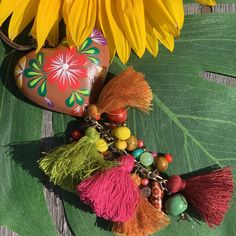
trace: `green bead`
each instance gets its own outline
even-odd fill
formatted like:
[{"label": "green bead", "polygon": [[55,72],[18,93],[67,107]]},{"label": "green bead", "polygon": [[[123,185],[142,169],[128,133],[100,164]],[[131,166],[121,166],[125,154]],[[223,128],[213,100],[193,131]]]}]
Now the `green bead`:
[{"label": "green bead", "polygon": [[154,160],[153,155],[151,153],[147,152],[143,152],[140,157],[140,161],[142,165],[147,166],[153,165],[152,164]]},{"label": "green bead", "polygon": [[167,213],[171,215],[176,216],[182,213],[187,209],[188,205],[188,204],[184,196],[180,194],[177,194],[168,198],[165,204],[165,209]]},{"label": "green bead", "polygon": [[137,149],[136,149],[131,153],[133,157],[134,156],[137,160],[140,156],[144,151],[143,149],[139,148]]}]

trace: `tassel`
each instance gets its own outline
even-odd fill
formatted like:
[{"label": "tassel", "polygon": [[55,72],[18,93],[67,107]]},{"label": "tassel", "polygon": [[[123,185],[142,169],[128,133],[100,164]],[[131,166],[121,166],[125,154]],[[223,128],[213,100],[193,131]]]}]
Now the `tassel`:
[{"label": "tassel", "polygon": [[[164,214],[161,210],[157,209],[150,204],[146,198],[142,197],[141,198],[137,208],[136,214],[129,220],[125,222],[117,222],[113,224],[113,228],[112,230],[116,235],[131,236],[147,236],[156,232],[159,231],[167,226],[170,222],[169,218]],[[136,183],[137,183],[141,182],[135,179],[140,179],[135,173],[134,178]]]},{"label": "tassel", "polygon": [[218,170],[213,171],[209,173],[193,177],[183,180],[180,176],[174,175],[170,177],[167,183],[167,187],[169,191],[173,193],[180,192],[187,200],[190,204],[204,220],[209,226],[214,228],[216,225],[220,225],[229,207],[229,204],[232,197],[233,191],[233,180],[232,171],[230,167],[226,167]]},{"label": "tassel", "polygon": [[104,160],[102,156],[96,149],[96,142],[100,136],[95,128],[89,127],[86,131],[84,136],[77,142],[59,147],[48,153],[41,159],[39,161],[39,165],[42,170],[50,177],[50,181],[60,186],[69,191],[75,191],[76,184],[80,181],[90,176],[96,171],[108,168],[114,166],[115,162],[108,161]]},{"label": "tassel", "polygon": [[88,115],[94,118],[105,112],[108,113],[121,108],[128,106],[142,110],[140,111],[148,112],[150,108],[152,97],[152,93],[150,88],[148,84],[145,80],[143,74],[135,71],[132,67],[128,67],[128,68],[106,84],[100,94],[96,104],[88,106]]},{"label": "tassel", "polygon": [[77,191],[79,195],[80,199],[90,206],[96,214],[98,216],[115,222],[117,221],[121,222],[126,221],[131,218],[134,214],[138,203],[140,198],[140,191],[131,178],[130,173],[133,169],[134,165],[134,157],[130,155],[126,155],[121,157],[120,166],[98,173],[80,183],[77,187]]}]

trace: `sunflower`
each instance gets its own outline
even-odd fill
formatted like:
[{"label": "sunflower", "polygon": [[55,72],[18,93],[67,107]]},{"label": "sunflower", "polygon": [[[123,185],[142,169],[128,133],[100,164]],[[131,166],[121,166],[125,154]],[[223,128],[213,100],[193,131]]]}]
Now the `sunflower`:
[{"label": "sunflower", "polygon": [[[38,46],[37,51],[44,45],[46,38],[51,45],[57,45],[59,36],[59,24],[62,18],[66,26],[66,35],[69,45],[80,45],[91,33],[94,27],[101,29],[108,42],[110,50],[111,58],[117,53],[123,63],[126,63],[130,55],[131,49],[140,57],[142,57],[146,48],[155,57],[158,53],[158,44],[159,42],[171,51],[174,49],[174,38],[179,36],[184,20],[183,0],[52,0],[48,1],[42,0],[19,0],[15,1],[7,0],[1,0],[0,5],[0,26],[11,15],[8,32],[10,40],[14,40],[31,21],[34,21],[31,31],[32,36],[37,39]],[[197,0],[197,2],[209,5],[215,5],[215,0]]]}]

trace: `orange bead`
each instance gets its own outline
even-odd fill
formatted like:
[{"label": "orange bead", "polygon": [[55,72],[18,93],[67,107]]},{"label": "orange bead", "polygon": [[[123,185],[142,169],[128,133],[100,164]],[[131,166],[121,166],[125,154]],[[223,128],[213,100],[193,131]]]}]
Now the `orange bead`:
[{"label": "orange bead", "polygon": [[157,158],[156,161],[156,166],[158,171],[160,172],[164,172],[168,167],[168,162],[165,157],[159,157],[161,158]]}]

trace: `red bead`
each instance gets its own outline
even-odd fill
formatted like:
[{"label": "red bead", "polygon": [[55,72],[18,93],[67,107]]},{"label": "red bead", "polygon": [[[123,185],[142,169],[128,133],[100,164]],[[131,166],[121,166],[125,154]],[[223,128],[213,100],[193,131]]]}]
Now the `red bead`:
[{"label": "red bead", "polygon": [[177,175],[173,175],[171,176],[170,176],[167,182],[167,189],[172,193],[176,193],[185,188],[185,186],[186,182],[182,180],[183,179],[179,176]]},{"label": "red bead", "polygon": [[166,155],[165,153],[165,157],[169,164],[170,163],[173,161],[173,158],[171,154],[167,153]]},{"label": "red bead", "polygon": [[138,140],[138,142],[137,146],[140,148],[142,148],[144,145],[144,141],[142,140]]},{"label": "red bead", "polygon": [[141,182],[141,183],[143,186],[147,186],[149,184],[149,180],[145,178],[146,179],[142,179]]},{"label": "red bead", "polygon": [[109,120],[113,122],[118,123],[118,124],[123,123],[127,120],[128,114],[126,109],[125,108],[122,108],[118,109],[114,111],[111,112],[107,115]]},{"label": "red bead", "polygon": [[71,135],[72,139],[75,141],[79,140],[81,136],[81,132],[80,134],[79,130],[73,130],[72,134]]}]

